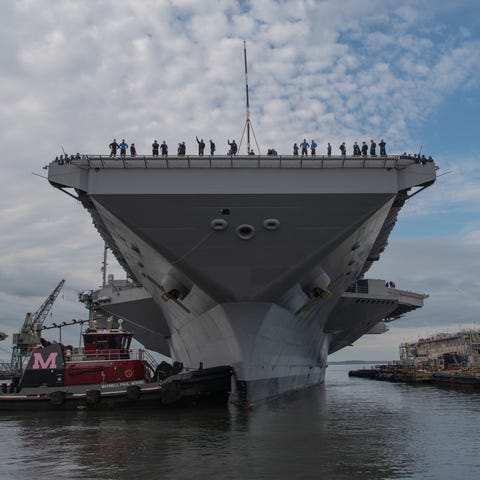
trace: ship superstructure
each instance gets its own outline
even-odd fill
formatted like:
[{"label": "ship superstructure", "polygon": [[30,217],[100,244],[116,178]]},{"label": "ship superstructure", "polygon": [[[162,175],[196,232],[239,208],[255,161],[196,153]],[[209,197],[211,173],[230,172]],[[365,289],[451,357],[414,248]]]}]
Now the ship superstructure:
[{"label": "ship superstructure", "polygon": [[286,392],[323,382],[328,354],[349,345],[365,333],[385,331],[385,323],[423,305],[424,296],[388,287],[384,281],[367,280],[363,276],[384,250],[400,210],[415,188],[424,189],[436,180],[436,164],[398,156],[378,157],[325,157],[304,158],[284,156],[180,157],[161,158],[148,156],[113,158],[96,155],[84,155],[63,163],[54,162],[49,165],[49,180],[52,185],[77,198],[91,214],[94,225],[128,275],[130,285],[117,289],[114,281],[95,295],[98,306],[124,319],[142,342],[188,367],[231,365],[236,373],[232,400],[243,405],[251,405]]}]

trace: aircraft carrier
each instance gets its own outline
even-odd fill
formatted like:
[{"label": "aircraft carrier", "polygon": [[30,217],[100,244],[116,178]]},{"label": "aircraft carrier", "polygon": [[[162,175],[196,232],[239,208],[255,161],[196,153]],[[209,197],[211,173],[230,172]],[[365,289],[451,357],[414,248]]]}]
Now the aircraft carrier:
[{"label": "aircraft carrier", "polygon": [[365,334],[385,332],[387,323],[422,305],[425,295],[399,290],[383,280],[365,278],[365,274],[383,252],[402,205],[413,195],[435,182],[436,163],[393,155],[381,157],[203,156],[156,157],[144,156],[113,158],[99,155],[79,155],[72,160],[50,163],[47,176],[51,184],[79,201],[92,216],[93,224],[127,274],[127,280],[109,280],[101,290],[89,293],[94,307],[124,319],[144,345],[192,368],[231,365],[234,370],[231,401],[248,407],[277,396],[323,382],[329,354],[347,346]]}]

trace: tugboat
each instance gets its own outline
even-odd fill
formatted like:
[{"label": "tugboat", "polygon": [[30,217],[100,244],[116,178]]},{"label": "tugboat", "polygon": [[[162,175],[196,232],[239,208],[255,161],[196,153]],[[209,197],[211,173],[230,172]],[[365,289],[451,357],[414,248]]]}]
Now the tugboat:
[{"label": "tugboat", "polygon": [[200,369],[192,372],[182,373],[183,365],[177,362],[171,365],[166,362],[157,363],[153,357],[145,350],[130,350],[133,334],[123,329],[121,319],[117,328],[112,328],[110,322],[108,328],[97,328],[96,322],[91,321],[87,330],[82,334],[83,346],[76,348],[58,343],[51,343],[42,338],[41,344],[33,350],[23,373],[20,377],[14,377],[10,384],[5,383],[1,384],[0,403],[0,410],[23,409],[57,409],[108,408],[120,406],[150,405],[157,406],[178,403],[197,403],[201,400],[216,401],[227,401],[230,390],[230,379],[232,371],[230,367],[219,367],[212,369]]}]

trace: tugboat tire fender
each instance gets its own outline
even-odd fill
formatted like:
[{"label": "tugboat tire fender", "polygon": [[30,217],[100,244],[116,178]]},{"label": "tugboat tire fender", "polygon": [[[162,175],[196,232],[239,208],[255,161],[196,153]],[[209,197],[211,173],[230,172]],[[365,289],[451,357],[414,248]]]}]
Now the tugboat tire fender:
[{"label": "tugboat tire fender", "polygon": [[127,398],[130,400],[137,400],[139,399],[141,394],[141,390],[139,386],[137,385],[132,385],[127,387]]},{"label": "tugboat tire fender", "polygon": [[174,403],[178,401],[181,397],[180,390],[180,386],[175,382],[168,382],[170,383],[165,383],[162,387],[161,393],[162,403],[166,405]]},{"label": "tugboat tire fender", "polygon": [[50,403],[55,406],[62,406],[65,400],[65,392],[61,391],[55,391],[50,394]]},{"label": "tugboat tire fender", "polygon": [[100,391],[98,390],[88,390],[86,393],[86,403],[89,405],[93,405],[99,402],[100,398]]}]

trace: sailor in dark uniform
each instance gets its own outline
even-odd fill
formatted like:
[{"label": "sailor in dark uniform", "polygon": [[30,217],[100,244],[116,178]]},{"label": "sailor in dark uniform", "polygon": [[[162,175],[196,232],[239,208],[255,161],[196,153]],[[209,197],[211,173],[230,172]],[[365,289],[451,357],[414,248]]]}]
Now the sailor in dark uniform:
[{"label": "sailor in dark uniform", "polygon": [[159,152],[159,145],[156,139],[152,145],[152,155],[154,156],[158,156]]},{"label": "sailor in dark uniform", "polygon": [[380,152],[380,156],[387,156],[386,151],[386,144],[382,138],[380,142],[379,141]]},{"label": "sailor in dark uniform", "polygon": [[228,139],[227,142],[228,143],[230,147],[230,151],[229,154],[233,156],[235,156],[237,153],[238,147],[234,139],[231,143]]},{"label": "sailor in dark uniform", "polygon": [[216,149],[215,143],[210,139],[210,155],[212,155],[213,156]]},{"label": "sailor in dark uniform", "polygon": [[372,157],[376,156],[376,144],[372,138],[370,148],[370,154]]},{"label": "sailor in dark uniform", "polygon": [[161,149],[162,158],[164,158],[168,157],[168,146],[164,140],[160,147]]},{"label": "sailor in dark uniform", "polygon": [[367,157],[368,151],[368,147],[366,143],[367,142],[362,142],[362,149],[361,147],[362,155],[363,157]]},{"label": "sailor in dark uniform", "polygon": [[109,146],[109,147],[111,150],[110,157],[115,157],[116,155],[117,150],[119,146],[115,138],[112,143]]},{"label": "sailor in dark uniform", "polygon": [[199,140],[197,135],[196,139],[198,144],[198,152],[199,156],[203,156],[204,155],[205,143],[203,139]]},{"label": "sailor in dark uniform", "polygon": [[182,143],[179,143],[178,151],[178,155],[181,156],[185,156],[186,152],[186,146],[185,142],[180,142]]}]

